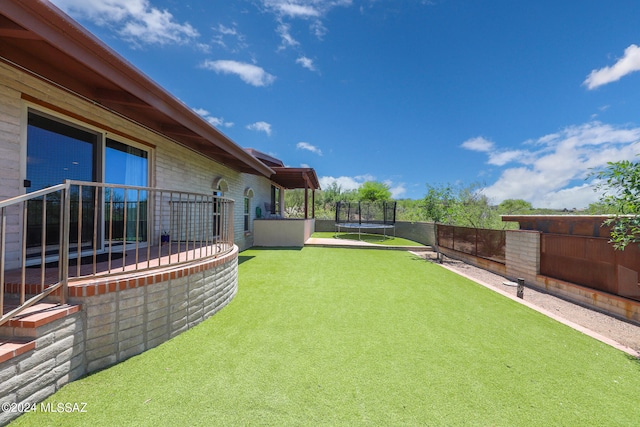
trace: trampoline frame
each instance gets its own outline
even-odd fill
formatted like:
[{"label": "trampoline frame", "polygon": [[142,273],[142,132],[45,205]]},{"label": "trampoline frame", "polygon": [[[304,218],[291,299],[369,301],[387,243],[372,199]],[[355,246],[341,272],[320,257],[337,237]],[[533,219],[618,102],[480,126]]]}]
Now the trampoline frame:
[{"label": "trampoline frame", "polygon": [[385,241],[387,237],[386,230],[389,229],[393,229],[393,236],[395,239],[395,225],[393,224],[362,223],[335,223],[335,230],[334,237],[338,239],[338,233],[341,233],[341,228],[350,229],[358,229],[358,240],[362,241],[361,235],[363,229],[383,229],[383,238],[379,241]]}]

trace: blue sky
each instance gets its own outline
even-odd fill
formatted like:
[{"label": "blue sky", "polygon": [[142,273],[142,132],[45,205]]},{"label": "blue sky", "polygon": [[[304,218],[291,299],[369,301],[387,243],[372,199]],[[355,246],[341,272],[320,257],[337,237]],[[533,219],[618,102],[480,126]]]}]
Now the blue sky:
[{"label": "blue sky", "polygon": [[396,198],[423,198],[427,185],[480,183],[494,204],[508,198],[526,199],[536,207],[581,208],[598,199],[592,182],[585,179],[591,170],[604,167],[608,161],[633,160],[640,151],[640,4],[637,0],[583,0],[579,1],[447,0],[56,0],[52,1],[141,70],[243,147],[251,147],[282,159],[287,166],[314,166],[323,186],[335,181],[345,189],[355,188],[367,179],[387,182]]}]

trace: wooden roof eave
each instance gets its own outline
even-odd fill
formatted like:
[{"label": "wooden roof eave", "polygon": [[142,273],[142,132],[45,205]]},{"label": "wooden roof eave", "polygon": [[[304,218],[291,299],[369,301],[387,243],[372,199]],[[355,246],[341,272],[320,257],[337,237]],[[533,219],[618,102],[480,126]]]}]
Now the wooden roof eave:
[{"label": "wooden roof eave", "polygon": [[[57,8],[47,1],[39,0],[24,2],[20,0],[4,0],[0,13],[16,24],[13,28],[5,25],[0,32],[0,37],[12,37],[21,41],[42,43],[60,55],[60,62],[68,62],[66,66],[84,67],[80,75],[88,76],[87,71],[93,72],[93,82],[75,82],[67,80],[63,85],[72,91],[132,119],[161,134],[163,127],[178,126],[184,129],[184,134],[168,134],[171,138],[197,151],[203,144],[194,144],[193,140],[202,138],[219,150],[205,150],[204,155],[208,152],[224,152],[229,154],[222,162],[237,170],[268,177],[273,174],[273,170],[251,155],[207,122],[190,108],[174,97]],[[40,61],[36,73],[54,81],[63,79],[50,61]],[[38,63],[37,57],[31,63]]]}]

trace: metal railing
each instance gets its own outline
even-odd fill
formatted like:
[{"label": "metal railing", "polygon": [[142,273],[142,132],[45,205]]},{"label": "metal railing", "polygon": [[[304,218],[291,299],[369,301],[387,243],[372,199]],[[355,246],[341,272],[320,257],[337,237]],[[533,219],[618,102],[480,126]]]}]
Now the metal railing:
[{"label": "metal railing", "polygon": [[55,292],[62,304],[66,303],[69,282],[86,278],[140,271],[186,263],[209,257],[216,257],[230,252],[234,247],[233,200],[211,195],[183,191],[76,181],[67,182],[0,202],[0,325],[32,305]]}]

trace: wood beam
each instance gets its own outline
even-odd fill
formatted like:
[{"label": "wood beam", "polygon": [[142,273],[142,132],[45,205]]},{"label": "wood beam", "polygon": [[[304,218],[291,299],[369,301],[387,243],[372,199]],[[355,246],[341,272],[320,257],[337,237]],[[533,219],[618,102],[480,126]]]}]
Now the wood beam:
[{"label": "wood beam", "polygon": [[25,40],[41,40],[41,38],[35,34],[29,31],[23,29],[9,28],[0,28],[0,37],[5,38],[9,38]]},{"label": "wood beam", "polygon": [[112,102],[117,104],[131,106],[141,108],[154,109],[151,105],[128,93],[123,91],[112,90],[102,89],[98,89],[94,91],[95,97],[101,101]]}]

